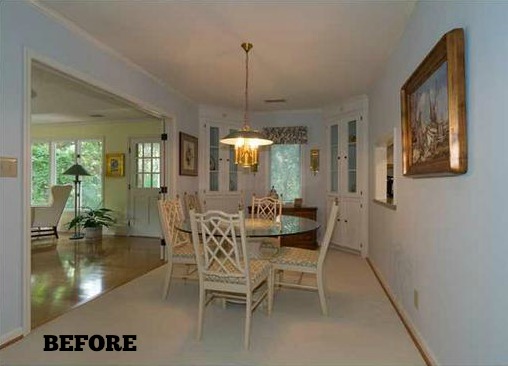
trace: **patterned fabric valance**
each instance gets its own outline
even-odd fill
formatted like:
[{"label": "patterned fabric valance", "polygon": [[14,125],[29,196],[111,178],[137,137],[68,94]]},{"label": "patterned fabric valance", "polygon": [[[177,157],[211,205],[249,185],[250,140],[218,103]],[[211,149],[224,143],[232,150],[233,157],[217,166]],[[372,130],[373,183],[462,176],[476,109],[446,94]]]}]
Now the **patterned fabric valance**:
[{"label": "patterned fabric valance", "polygon": [[265,127],[262,131],[265,136],[274,142],[274,144],[307,144],[307,126],[293,126],[291,127]]}]

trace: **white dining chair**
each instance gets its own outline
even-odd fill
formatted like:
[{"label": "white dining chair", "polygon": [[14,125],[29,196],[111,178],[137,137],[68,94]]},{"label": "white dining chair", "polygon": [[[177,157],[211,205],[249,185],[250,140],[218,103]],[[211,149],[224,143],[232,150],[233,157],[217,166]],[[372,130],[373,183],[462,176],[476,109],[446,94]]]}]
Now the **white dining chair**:
[{"label": "white dining chair", "polygon": [[[184,275],[177,277],[184,279],[192,278],[193,273],[195,272],[196,258],[193,245],[189,234],[178,230],[177,227],[183,220],[183,212],[179,196],[174,199],[160,200],[158,203],[159,215],[162,231],[166,245],[167,270],[164,282],[162,296],[163,299],[167,298],[169,294],[170,286],[173,275],[173,264],[179,264],[186,265],[186,271]],[[194,272],[192,268],[194,265]]]},{"label": "white dining chair", "polygon": [[248,350],[250,342],[250,333],[252,313],[263,300],[267,302],[268,314],[271,313],[273,293],[271,266],[268,261],[260,259],[250,259],[248,250],[245,229],[244,215],[242,211],[236,214],[227,214],[221,211],[210,211],[200,214],[191,209],[190,216],[194,249],[197,254],[197,260],[199,279],[199,305],[197,338],[201,340],[205,307],[215,298],[229,299],[245,301],[246,317],[244,335],[244,347]]},{"label": "white dining chair", "polygon": [[[273,268],[273,274],[274,278],[272,282],[275,286],[279,286],[318,291],[321,308],[323,315],[328,315],[324,283],[324,263],[338,214],[338,201],[335,201],[332,206],[329,217],[324,237],[318,250],[313,250],[290,247],[284,247],[280,248],[279,252],[271,261]],[[284,276],[278,276],[277,282],[275,279],[275,273],[279,271],[290,271],[299,272],[302,274],[313,274],[316,278],[316,286],[308,285],[304,285],[300,283],[284,282]]]}]

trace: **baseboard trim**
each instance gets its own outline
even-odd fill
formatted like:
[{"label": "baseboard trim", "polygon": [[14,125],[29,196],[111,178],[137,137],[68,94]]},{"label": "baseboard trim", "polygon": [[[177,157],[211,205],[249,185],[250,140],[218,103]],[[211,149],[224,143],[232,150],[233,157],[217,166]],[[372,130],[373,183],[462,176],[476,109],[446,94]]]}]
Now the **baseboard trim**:
[{"label": "baseboard trim", "polygon": [[400,319],[418,350],[425,362],[427,366],[436,366],[438,365],[431,353],[426,346],[425,343],[406,315],[405,312],[395,299],[386,283],[381,275],[369,258],[366,258],[366,260],[385,293]]},{"label": "baseboard trim", "polygon": [[0,350],[14,343],[23,338],[23,333],[22,328],[17,328],[12,331],[0,337]]}]

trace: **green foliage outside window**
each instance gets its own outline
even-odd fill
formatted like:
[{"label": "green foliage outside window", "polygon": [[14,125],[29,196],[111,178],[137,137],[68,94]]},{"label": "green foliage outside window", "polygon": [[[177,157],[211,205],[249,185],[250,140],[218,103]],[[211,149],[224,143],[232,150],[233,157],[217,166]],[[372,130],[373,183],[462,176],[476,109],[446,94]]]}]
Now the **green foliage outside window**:
[{"label": "green foliage outside window", "polygon": [[[77,141],[37,142],[32,143],[32,205],[45,205],[49,204],[50,196],[50,188],[52,184],[59,185],[69,184],[73,185],[75,177],[63,174],[68,168],[75,164],[77,153],[81,154],[79,163],[90,173],[90,176],[79,177],[82,182],[81,187],[81,206],[92,207],[99,207],[102,202],[102,170],[103,162],[102,141],[98,140],[79,140]],[[74,208],[74,190],[72,190],[69,198],[66,204],[66,208],[70,209]],[[55,163],[54,172],[55,177],[51,177],[51,154],[53,154]]]},{"label": "green foliage outside window", "polygon": [[283,202],[292,202],[296,198],[301,198],[301,160],[300,145],[286,144],[288,145],[272,145],[270,154],[271,156],[271,165],[270,169],[271,185],[276,189],[278,194],[282,194]]}]

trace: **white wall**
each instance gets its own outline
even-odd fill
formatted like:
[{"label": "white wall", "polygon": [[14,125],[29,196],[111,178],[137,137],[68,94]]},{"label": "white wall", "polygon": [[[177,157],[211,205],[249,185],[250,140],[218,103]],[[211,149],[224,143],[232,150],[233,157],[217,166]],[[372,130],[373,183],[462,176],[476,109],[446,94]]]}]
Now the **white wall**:
[{"label": "white wall", "polygon": [[[508,364],[507,342],[508,338],[508,292],[506,284],[508,276],[508,216],[506,212],[508,197],[506,188],[508,159],[506,144],[508,133],[506,106],[508,98],[508,40],[508,3],[440,2],[419,1],[407,28],[386,67],[383,75],[369,95],[370,111],[370,176],[374,177],[374,147],[377,140],[392,133],[394,126],[400,126],[399,88],[444,33],[456,27],[465,27],[466,43],[466,91],[469,169],[467,174],[455,177],[418,179],[402,177],[400,167],[395,171],[397,182],[397,210],[393,211],[375,204],[370,203],[370,256],[439,364],[456,365],[474,364],[479,365]],[[419,310],[413,306],[413,289],[419,290]],[[370,192],[373,198],[374,184],[371,178]],[[395,153],[401,155],[400,145]]]},{"label": "white wall", "polygon": [[[24,172],[25,166],[23,160],[24,148],[24,79],[25,68],[24,54],[26,48],[45,58],[52,60],[77,73],[88,77],[134,101],[149,105],[158,111],[171,117],[177,122],[177,129],[195,135],[198,131],[198,110],[195,104],[169,89],[134,66],[110,51],[43,13],[27,1],[0,2],[0,104],[0,156],[10,156],[18,158],[18,178],[0,178],[0,343],[19,334],[22,326],[23,308],[23,271],[24,261],[23,238],[23,201],[28,192],[23,192]],[[189,177],[179,177],[175,173],[175,186],[184,185],[190,189],[197,190],[197,178]],[[173,153],[177,152],[175,143]]]},{"label": "white wall", "polygon": [[[325,136],[325,128],[321,111],[315,110],[303,110],[299,111],[261,112],[251,114],[251,123],[254,128],[260,129],[264,127],[308,126],[308,144],[303,145],[303,162],[302,166],[303,180],[303,192],[304,206],[318,206],[318,221],[324,224],[326,215],[325,176],[325,168],[324,156],[326,155]],[[255,182],[251,189],[258,195],[265,195],[269,193],[269,161],[266,152],[261,154],[260,168],[256,176],[252,178]],[[321,171],[315,175],[310,171],[310,150],[314,148],[320,149],[321,159]]]}]

